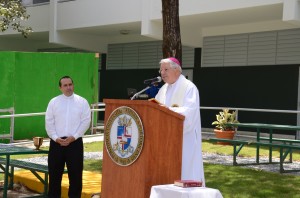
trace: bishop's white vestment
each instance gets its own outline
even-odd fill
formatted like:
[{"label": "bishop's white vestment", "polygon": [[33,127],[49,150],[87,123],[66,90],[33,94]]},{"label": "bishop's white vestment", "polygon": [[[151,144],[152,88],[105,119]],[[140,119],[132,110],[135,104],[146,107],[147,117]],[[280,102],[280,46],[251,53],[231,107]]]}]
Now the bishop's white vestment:
[{"label": "bishop's white vestment", "polygon": [[205,186],[204,169],[203,167],[202,152],[201,121],[200,118],[200,106],[199,93],[197,88],[191,81],[187,79],[181,74],[176,82],[172,84],[165,83],[159,91],[155,98],[160,102],[166,106],[171,110],[185,116],[183,134],[182,162],[182,166],[181,179],[190,180],[200,180],[203,182],[203,186]]}]

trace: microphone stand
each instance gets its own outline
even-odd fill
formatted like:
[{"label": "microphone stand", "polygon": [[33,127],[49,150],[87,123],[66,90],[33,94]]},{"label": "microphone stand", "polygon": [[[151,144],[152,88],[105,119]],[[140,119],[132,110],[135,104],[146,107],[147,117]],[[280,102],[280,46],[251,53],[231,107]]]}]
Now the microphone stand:
[{"label": "microphone stand", "polygon": [[131,100],[133,100],[139,95],[145,91],[151,88],[152,87],[148,86],[142,90],[139,92],[138,92],[132,96]]}]

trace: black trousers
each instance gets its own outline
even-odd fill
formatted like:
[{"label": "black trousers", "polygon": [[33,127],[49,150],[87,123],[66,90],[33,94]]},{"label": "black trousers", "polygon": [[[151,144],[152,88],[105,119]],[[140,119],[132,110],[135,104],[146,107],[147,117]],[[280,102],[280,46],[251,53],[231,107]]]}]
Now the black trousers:
[{"label": "black trousers", "polygon": [[83,143],[82,138],[78,138],[77,140],[73,142],[69,145],[65,147],[60,145],[51,139],[48,157],[49,181],[49,185],[48,198],[61,198],[61,185],[64,168],[66,163],[67,167],[69,180],[69,187],[68,196],[71,198],[80,198],[82,190],[82,183],[83,161]]}]

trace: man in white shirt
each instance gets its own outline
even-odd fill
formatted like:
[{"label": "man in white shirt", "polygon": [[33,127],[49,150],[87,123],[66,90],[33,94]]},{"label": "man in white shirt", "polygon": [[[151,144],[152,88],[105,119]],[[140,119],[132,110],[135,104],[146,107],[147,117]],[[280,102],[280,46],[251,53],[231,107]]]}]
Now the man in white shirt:
[{"label": "man in white shirt", "polygon": [[50,100],[47,109],[45,118],[47,135],[51,138],[48,158],[49,180],[49,187],[48,198],[57,198],[61,197],[61,185],[62,177],[65,165],[66,163],[67,167],[69,180],[69,189],[68,196],[72,198],[80,198],[82,190],[83,155],[83,144],[82,137],[89,127],[91,120],[91,113],[89,104],[86,99],[78,95],[74,94],[74,89],[73,80],[68,76],[64,76],[59,81],[59,88],[62,94]]},{"label": "man in white shirt", "polygon": [[203,170],[202,149],[201,125],[200,114],[200,104],[199,93],[197,88],[191,81],[187,79],[181,74],[182,70],[180,62],[176,58],[172,57],[170,58],[162,59],[160,62],[160,73],[162,78],[165,83],[159,91],[155,98],[164,105],[171,110],[185,116],[183,134],[182,163],[181,180],[198,180],[202,181],[203,186],[205,186],[204,169]]}]

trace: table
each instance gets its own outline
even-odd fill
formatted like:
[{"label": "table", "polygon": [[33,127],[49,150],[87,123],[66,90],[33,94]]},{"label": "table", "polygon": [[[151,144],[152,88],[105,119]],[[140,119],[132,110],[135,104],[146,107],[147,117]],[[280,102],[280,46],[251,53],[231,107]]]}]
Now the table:
[{"label": "table", "polygon": [[[256,140],[257,142],[261,142],[262,139],[266,139],[260,136],[262,128],[263,129],[267,129],[269,132],[269,143],[272,143],[273,141],[273,130],[300,130],[300,126],[288,125],[279,125],[273,124],[255,123],[231,123],[226,125],[231,126],[246,128],[255,128],[257,131],[257,136]],[[257,145],[256,156],[256,163],[260,164],[259,163],[259,145]],[[270,147],[269,152],[269,163],[272,163],[272,147]]]},{"label": "table", "polygon": [[47,154],[48,152],[48,150],[36,150],[31,148],[8,145],[2,144],[0,146],[0,156],[5,156],[6,161],[4,173],[4,179],[3,194],[3,198],[7,198],[8,182],[8,177],[10,173],[9,174],[10,159],[11,155],[22,155],[43,154]]},{"label": "table", "polygon": [[209,188],[205,187],[196,187],[186,188],[178,187],[173,184],[168,184],[166,185],[160,185],[152,186],[151,191],[150,198],[223,198],[222,194],[220,192],[218,189]]}]

